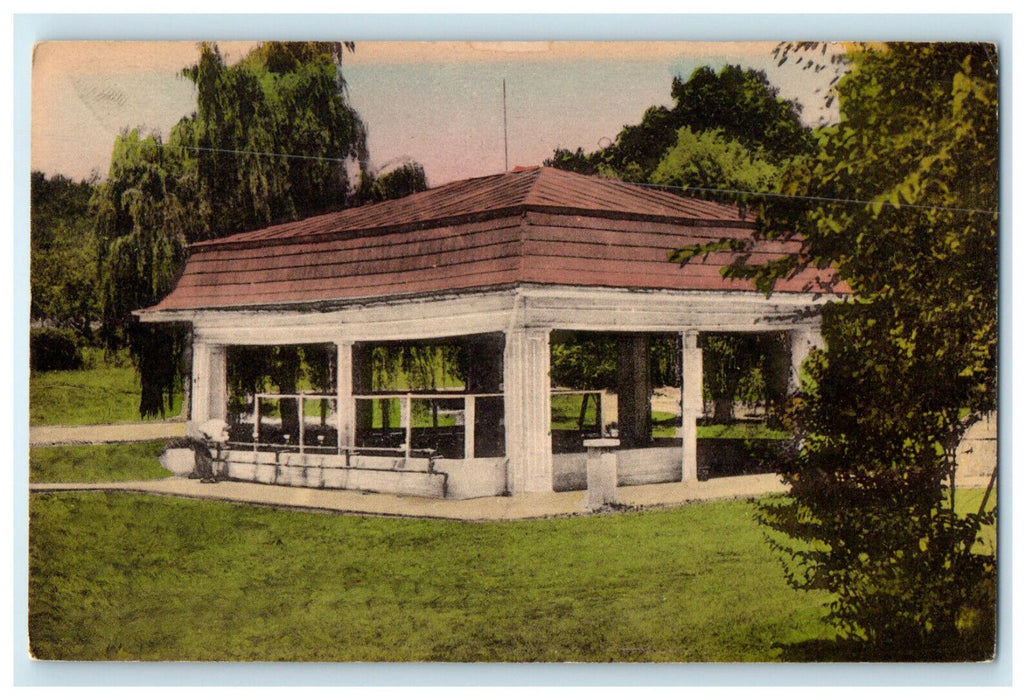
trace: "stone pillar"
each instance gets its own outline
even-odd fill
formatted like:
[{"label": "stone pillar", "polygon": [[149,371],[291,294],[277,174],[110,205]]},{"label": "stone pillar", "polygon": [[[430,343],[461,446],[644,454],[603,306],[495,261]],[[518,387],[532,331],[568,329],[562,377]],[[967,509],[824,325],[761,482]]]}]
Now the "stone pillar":
[{"label": "stone pillar", "polygon": [[601,508],[605,505],[618,503],[617,478],[617,450],[620,445],[620,440],[609,438],[585,440],[584,445],[587,450],[587,490],[584,505],[584,510],[591,511]]},{"label": "stone pillar", "polygon": [[193,348],[191,386],[191,419],[194,424],[200,424],[212,419],[226,420],[227,403],[226,370],[226,347],[221,345],[213,345],[201,342],[195,342]]},{"label": "stone pillar", "polygon": [[621,446],[627,448],[647,445],[651,439],[651,384],[649,368],[649,349],[648,336],[639,334],[620,337],[619,345],[618,390],[618,428]]},{"label": "stone pillar", "polygon": [[549,333],[546,329],[518,329],[507,332],[504,356],[504,383],[506,454],[508,461],[507,487],[511,493],[552,491],[552,456],[550,426],[551,418],[550,395],[550,356]]},{"label": "stone pillar", "polygon": [[791,394],[801,388],[801,367],[812,349],[824,349],[824,344],[819,325],[811,325],[805,327],[795,328],[789,332],[789,345],[790,359],[789,382],[788,390]]},{"label": "stone pillar", "polygon": [[684,331],[682,335],[682,436],[683,443],[682,458],[682,480],[688,482],[698,481],[697,458],[697,420],[703,413],[703,354],[699,344],[699,335],[697,331]]},{"label": "stone pillar", "polygon": [[336,393],[337,401],[337,425],[338,447],[349,447],[354,445],[355,410],[355,402],[353,398],[353,342],[336,342],[337,360]]},{"label": "stone pillar", "polygon": [[209,418],[226,421],[228,404],[227,369],[227,348],[223,345],[211,346],[210,367],[211,377],[210,381]]}]

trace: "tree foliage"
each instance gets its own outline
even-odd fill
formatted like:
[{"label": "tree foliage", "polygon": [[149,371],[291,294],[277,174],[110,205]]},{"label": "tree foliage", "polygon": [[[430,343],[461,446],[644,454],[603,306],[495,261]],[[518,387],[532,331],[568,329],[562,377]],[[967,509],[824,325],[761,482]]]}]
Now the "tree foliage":
[{"label": "tree foliage", "polygon": [[339,209],[352,202],[349,169],[365,170],[367,157],[364,124],[348,102],[341,68],[342,46],[327,42],[261,43],[236,65],[226,65],[215,45],[201,43],[198,63],[182,71],[197,87],[197,111],[174,127],[166,143],[158,136],[126,131],[115,142],[108,178],[98,186],[91,203],[100,249],[99,295],[105,337],[110,344],[128,343],[142,380],[141,415],[163,414],[178,380],[182,333],[173,328],[144,327],[133,320],[132,311],[153,305],[170,291],[183,264],[186,244]]},{"label": "tree foliage", "polygon": [[214,238],[343,208],[349,204],[349,162],[364,170],[368,160],[365,125],[346,99],[346,84],[340,69],[341,51],[334,42],[270,42],[259,45],[238,64],[227,67],[215,45],[201,43],[198,63],[182,71],[197,88],[197,111],[174,128],[171,140],[184,149],[186,165],[196,181],[200,229],[193,235],[198,238]]},{"label": "tree foliage", "polygon": [[550,344],[551,354],[550,376],[553,387],[560,387],[578,390],[605,390],[616,391],[618,383],[618,365],[619,345],[616,337],[612,335],[588,334],[565,334],[561,336],[554,335]]},{"label": "tree foliage", "polygon": [[752,152],[737,141],[726,138],[719,130],[693,132],[689,126],[678,131],[677,142],[665,154],[648,179],[653,183],[682,188],[690,194],[711,199],[724,199],[743,202],[753,193],[773,191],[777,188],[782,171],[780,166],[768,160],[762,150]]},{"label": "tree foliage", "polygon": [[428,188],[425,172],[422,166],[415,162],[406,162],[397,167],[374,176],[369,173],[363,173],[359,188],[356,197],[362,203],[372,203],[399,198],[424,191]]},{"label": "tree foliage", "polygon": [[[671,147],[678,146],[684,133],[694,134],[697,142],[714,150],[716,137],[724,148],[731,141],[757,158],[775,164],[813,150],[811,131],[800,122],[800,108],[797,103],[781,98],[763,71],[727,66],[716,72],[709,66],[696,69],[686,81],[675,77],[671,91],[674,107],[650,106],[639,124],[625,126],[612,144],[591,153],[558,148],[545,164],[584,174],[600,174],[635,182],[648,182]],[[707,187],[699,182],[691,181],[677,184]],[[710,132],[720,132],[720,137],[706,136]],[[682,148],[685,152],[691,144],[686,143]]]},{"label": "tree foliage", "polygon": [[91,181],[76,182],[61,175],[48,178],[41,172],[32,172],[30,194],[31,245],[30,274],[31,295],[30,316],[33,321],[62,328],[71,328],[88,341],[92,336],[92,325],[100,317],[96,297],[97,242],[93,229],[89,224],[88,211],[94,185]]},{"label": "tree foliage", "polygon": [[787,378],[784,371],[785,343],[781,333],[704,333],[699,337],[703,355],[703,396],[714,403],[713,421],[718,424],[728,424],[734,420],[734,405],[736,401],[764,402],[767,408],[774,409],[785,400]]},{"label": "tree foliage", "polygon": [[797,102],[779,97],[777,89],[770,84],[765,73],[755,69],[744,69],[739,66],[726,66],[716,72],[708,66],[697,69],[685,83],[675,77],[671,93],[677,104],[671,114],[680,127],[689,127],[696,131],[718,129],[750,150],[767,152],[774,161],[782,161],[813,150],[812,134],[800,121],[801,108]]},{"label": "tree foliage", "polygon": [[785,468],[791,499],[765,506],[762,519],[794,562],[790,568],[794,585],[833,592],[829,618],[845,636],[861,642],[869,659],[927,659],[987,658],[993,653],[996,558],[977,547],[981,529],[995,524],[996,509],[961,514],[954,501],[957,447],[968,426],[997,408],[998,111],[996,55],[993,46],[960,44],[891,44],[856,48],[848,55],[850,71],[837,85],[842,122],[821,132],[818,152],[787,173],[782,190],[795,198],[763,204],[767,236],[803,235],[806,255],[765,268],[738,267],[728,273],[754,277],[765,290],[775,276],[803,265],[831,266],[853,291],[851,300],[827,307],[823,329],[828,349],[811,356],[809,376],[794,416],[803,447],[799,460]]},{"label": "tree foliage", "polygon": [[179,376],[178,360],[181,354],[183,338],[174,329],[141,325],[132,318],[132,311],[154,305],[173,285],[185,258],[187,231],[191,226],[192,205],[181,162],[156,136],[142,137],[135,130],[125,132],[116,139],[108,178],[97,186],[91,202],[99,251],[99,301],[102,312],[102,332],[105,342],[112,348],[127,344],[141,377],[142,388],[140,410],[142,416],[164,414],[166,407],[171,407]]}]

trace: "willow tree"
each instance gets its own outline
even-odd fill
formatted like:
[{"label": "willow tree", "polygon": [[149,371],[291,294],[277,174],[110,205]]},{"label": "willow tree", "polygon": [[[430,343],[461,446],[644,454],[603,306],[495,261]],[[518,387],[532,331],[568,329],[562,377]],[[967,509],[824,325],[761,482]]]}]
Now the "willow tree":
[{"label": "willow tree", "polygon": [[179,374],[177,363],[182,351],[182,335],[173,328],[144,326],[133,320],[132,311],[154,304],[171,289],[185,257],[187,234],[193,218],[190,188],[186,186],[182,160],[156,136],[142,137],[134,130],[125,132],[116,139],[108,178],[97,185],[91,203],[99,249],[99,290],[102,313],[102,336],[109,347],[128,346],[141,377],[142,390],[139,410],[142,416],[164,414],[167,407],[171,408]]},{"label": "willow tree", "polygon": [[116,140],[108,179],[100,185],[92,202],[101,249],[99,272],[105,336],[112,343],[127,342],[140,373],[143,386],[140,409],[142,416],[163,414],[170,403],[183,345],[182,333],[172,328],[143,327],[133,321],[131,311],[153,305],[170,291],[183,261],[186,244],[347,207],[351,189],[349,169],[365,169],[367,157],[365,127],[348,101],[341,69],[342,45],[328,42],[294,43],[260,43],[237,64],[227,66],[215,45],[201,43],[198,63],[182,71],[197,89],[197,110],[174,127],[168,141],[127,131]]},{"label": "willow tree", "polygon": [[196,181],[202,238],[213,238],[344,208],[349,204],[350,184],[349,167],[365,170],[368,158],[365,125],[347,99],[346,84],[342,74],[340,45],[332,42],[261,43],[236,65],[226,65],[216,45],[201,43],[198,63],[182,71],[197,87],[197,111],[175,127],[172,139],[186,150],[186,164]]}]

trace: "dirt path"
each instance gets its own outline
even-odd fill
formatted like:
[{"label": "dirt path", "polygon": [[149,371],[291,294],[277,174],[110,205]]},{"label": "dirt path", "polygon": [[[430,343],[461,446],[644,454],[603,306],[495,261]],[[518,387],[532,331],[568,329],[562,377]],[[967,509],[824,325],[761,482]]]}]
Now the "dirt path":
[{"label": "dirt path", "polygon": [[31,426],[29,432],[29,446],[96,444],[158,440],[184,436],[186,432],[185,422],[177,421],[154,421],[146,422],[99,425],[71,425]]}]

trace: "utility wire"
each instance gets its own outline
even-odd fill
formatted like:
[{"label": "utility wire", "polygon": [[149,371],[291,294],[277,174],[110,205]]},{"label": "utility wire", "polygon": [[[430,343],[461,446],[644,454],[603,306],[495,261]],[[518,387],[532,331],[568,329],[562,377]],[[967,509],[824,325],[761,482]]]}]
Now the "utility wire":
[{"label": "utility wire", "polygon": [[[629,182],[631,184],[646,187],[676,191],[691,191],[735,195],[744,195],[760,197],[789,199],[833,203],[864,205],[874,204],[874,200],[867,200],[799,195],[792,195],[779,193],[698,187],[655,184],[657,183]],[[911,204],[904,203],[895,205],[900,208],[944,211],[966,213],[995,215],[999,214],[999,210],[992,210],[969,208]]]},{"label": "utility wire", "polygon": [[[865,206],[874,204],[874,200],[795,195],[770,192],[672,185],[619,180],[619,182],[650,188],[668,190],[674,192],[684,192],[688,191],[724,195],[737,195],[842,204],[849,204]],[[329,162],[348,163],[352,158],[341,158],[293,154],[224,149],[198,146],[178,145],[157,142],[152,145],[162,148],[175,148],[192,151],[276,158],[283,158]],[[901,203],[896,208],[907,209],[990,215],[999,215],[999,210]]]}]

